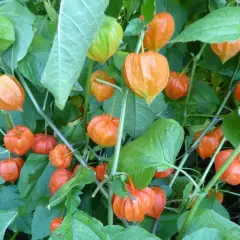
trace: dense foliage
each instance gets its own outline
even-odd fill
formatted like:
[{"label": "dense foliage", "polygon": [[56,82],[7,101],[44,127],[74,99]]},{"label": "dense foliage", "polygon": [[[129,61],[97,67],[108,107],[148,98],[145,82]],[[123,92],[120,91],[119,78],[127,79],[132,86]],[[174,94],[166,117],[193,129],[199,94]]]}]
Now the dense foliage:
[{"label": "dense foliage", "polygon": [[240,240],[239,190],[240,176],[240,2],[236,0],[34,0],[2,0],[0,4],[0,178],[0,239],[56,240],[61,239],[105,240],[136,239],[188,240],[211,239]]}]

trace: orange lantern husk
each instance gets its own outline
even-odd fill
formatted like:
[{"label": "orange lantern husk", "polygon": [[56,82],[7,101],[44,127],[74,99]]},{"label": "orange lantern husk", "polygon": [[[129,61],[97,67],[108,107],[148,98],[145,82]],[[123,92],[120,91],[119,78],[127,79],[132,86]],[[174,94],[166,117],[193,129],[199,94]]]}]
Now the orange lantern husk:
[{"label": "orange lantern husk", "polygon": [[49,155],[49,159],[52,165],[58,168],[67,168],[70,166],[73,156],[72,152],[70,151],[66,145],[62,143],[63,144],[58,144],[58,145],[54,147],[54,149],[50,151]]},{"label": "orange lantern husk", "polygon": [[[225,182],[231,185],[239,185],[240,183],[240,154],[238,154],[228,168],[225,170],[220,179],[224,182]],[[227,149],[229,150],[224,150],[218,153],[215,159],[215,168],[216,172],[220,169],[222,165],[226,162],[229,157],[230,157],[234,150],[232,149]]]},{"label": "orange lantern husk", "polygon": [[162,213],[165,207],[167,199],[166,200],[166,195],[164,191],[159,187],[154,187],[150,188],[155,192],[155,197],[156,195],[155,202],[152,208],[151,208],[147,211],[147,215],[152,217],[156,219],[158,219]]},{"label": "orange lantern husk", "polygon": [[128,196],[127,195],[124,199],[119,196],[115,195],[114,194],[113,201],[113,210],[116,216],[120,218],[125,219],[128,221],[141,221],[144,219],[144,215],[152,208],[155,202],[155,195],[154,191],[150,188],[146,188],[141,190],[135,189],[135,188],[131,180],[130,178],[130,184],[126,184],[126,188],[134,199],[132,199]]},{"label": "orange lantern husk", "polygon": [[235,41],[230,41],[226,42],[218,43],[211,44],[211,47],[213,51],[221,60],[223,64],[230,59],[236,55],[240,52],[240,39]]},{"label": "orange lantern husk", "polygon": [[57,218],[55,218],[51,221],[50,225],[50,229],[52,233],[54,231],[58,228],[59,228],[63,220],[63,218],[61,217]]},{"label": "orange lantern husk", "polygon": [[94,72],[91,77],[90,88],[91,94],[96,97],[96,99],[100,102],[102,102],[110,98],[114,95],[114,87],[108,85],[103,83],[97,82],[97,79],[103,80],[106,82],[113,84],[115,84],[115,82],[114,78],[109,77],[105,72],[101,70],[98,70]]},{"label": "orange lantern husk", "polygon": [[125,81],[127,85],[134,93],[140,97],[145,99],[148,104],[150,104],[160,92],[164,89],[167,84],[169,76],[169,67],[167,59],[162,55],[153,51],[149,51],[144,53],[132,53],[128,55],[124,63],[123,68],[123,74]]},{"label": "orange lantern husk", "polygon": [[163,12],[155,15],[153,19],[148,25],[148,27],[145,34],[143,42],[144,43],[144,47],[148,49],[149,50],[157,51],[166,45],[171,38],[174,32],[175,26],[174,19],[169,13]]},{"label": "orange lantern husk", "polygon": [[223,194],[220,192],[216,191],[212,189],[211,189],[207,195],[206,197],[208,198],[212,198],[210,197],[215,196],[216,200],[218,200],[220,204],[221,203],[222,203],[224,198]]},{"label": "orange lantern husk", "polygon": [[165,91],[166,94],[170,99],[177,100],[187,95],[189,86],[190,78],[184,73],[171,72],[169,78]]},{"label": "orange lantern husk", "polygon": [[118,132],[119,122],[119,118],[114,118],[106,114],[101,115],[93,117],[88,126],[87,131],[89,136],[92,140],[92,141],[101,146],[108,147],[110,147],[116,145]]},{"label": "orange lantern husk", "polygon": [[50,193],[53,195],[59,189],[71,179],[73,173],[65,169],[57,169],[52,175],[50,179],[49,186]]},{"label": "orange lantern husk", "polygon": [[100,182],[104,180],[105,178],[105,176],[107,168],[107,163],[102,163],[104,164],[97,165],[95,170],[96,172],[96,176],[97,180],[101,181]]},{"label": "orange lantern husk", "polygon": [[17,80],[14,76],[6,75],[6,74],[0,76],[0,109],[3,110],[18,110],[22,111],[22,109],[24,102],[25,98],[25,94],[24,90],[22,86]]},{"label": "orange lantern husk", "polygon": [[238,101],[240,101],[240,83],[239,83],[236,88],[235,91],[235,96]]},{"label": "orange lantern husk", "polygon": [[4,144],[7,149],[13,153],[14,153],[21,156],[28,152],[32,147],[34,143],[34,136],[30,129],[24,126],[19,125],[8,131],[6,135],[4,137]]},{"label": "orange lantern husk", "polygon": [[160,172],[156,171],[154,175],[155,178],[166,178],[171,175],[174,171],[174,168],[170,168],[164,171],[162,171]]}]

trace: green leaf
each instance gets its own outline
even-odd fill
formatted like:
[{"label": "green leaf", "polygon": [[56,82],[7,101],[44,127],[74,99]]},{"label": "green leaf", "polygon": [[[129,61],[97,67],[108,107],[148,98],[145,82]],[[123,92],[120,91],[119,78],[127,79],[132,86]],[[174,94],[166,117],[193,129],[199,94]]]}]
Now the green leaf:
[{"label": "green leaf", "polygon": [[[122,147],[119,160],[118,169],[119,172],[126,172],[132,179],[134,183],[137,188],[144,188],[148,186],[151,181],[157,167],[163,171],[174,165],[175,159],[181,147],[183,142],[184,134],[182,127],[178,123],[173,120],[164,119],[160,119],[151,125],[151,126],[143,135],[132,142]],[[113,159],[111,158],[109,163],[112,164]]]},{"label": "green leaf", "polygon": [[54,240],[63,240],[74,239],[78,239],[82,236],[85,240],[110,240],[109,236],[103,231],[103,226],[101,222],[91,217],[85,213],[81,211],[77,210],[71,217],[71,215],[67,215],[59,228],[55,231],[54,231],[52,236]]},{"label": "green leaf", "polygon": [[56,22],[57,24],[58,20],[58,15],[56,11],[53,7],[51,3],[51,2],[45,0],[44,3],[45,8],[49,18],[52,22]]},{"label": "green leaf", "polygon": [[180,33],[183,27],[187,20],[188,16],[188,9],[184,5],[183,1],[179,0],[162,0],[160,1],[156,1],[156,11],[157,13],[162,12],[166,12],[170,13],[173,17],[174,18],[175,28],[174,35],[172,36],[175,36]]},{"label": "green leaf", "polygon": [[113,0],[109,0],[109,4],[105,12],[107,16],[112,16],[110,17],[118,18],[122,8],[123,2],[123,0],[117,0],[119,1]]},{"label": "green leaf", "polygon": [[[88,48],[93,40],[96,32],[99,28],[103,17],[104,11],[108,4],[108,0],[92,1],[87,2],[83,0],[73,1],[62,0],[60,8],[58,26],[58,31],[55,37],[52,49],[41,81],[44,86],[54,95],[56,104],[59,109],[63,109],[70,94],[74,83],[77,81],[84,63],[85,58]],[[76,9],[81,9],[81,14],[76,14]]]},{"label": "green leaf", "polygon": [[34,209],[38,203],[41,198],[44,198],[50,196],[49,187],[49,181],[51,176],[55,169],[49,162],[48,157],[47,155],[30,154],[27,159],[21,171],[21,174],[19,179],[18,186],[21,197],[27,200],[26,207],[29,209]]},{"label": "green leaf", "polygon": [[126,0],[125,2],[127,13],[127,19],[129,19],[134,12],[142,5],[143,0]]},{"label": "green leaf", "polygon": [[[227,239],[230,240],[235,239],[239,239],[240,233],[240,226],[232,222],[221,216],[214,211],[213,210],[201,209],[196,212],[193,219],[192,220],[185,232],[185,236],[191,234],[196,231],[205,227],[218,229],[221,234]],[[178,228],[180,229],[188,213],[187,211],[186,213],[182,214],[178,220]]]},{"label": "green leaf", "polygon": [[85,167],[81,167],[75,176],[72,178],[55,193],[50,199],[49,206],[47,207],[51,208],[57,205],[67,198],[68,195],[76,186],[78,190],[79,190],[83,188],[85,184],[89,184],[93,182],[95,179],[95,173],[90,169]]},{"label": "green leaf", "polygon": [[[159,94],[150,106],[146,104],[144,100],[136,96],[131,92],[129,92],[127,102],[126,119],[124,128],[127,133],[131,136],[135,138],[141,136],[153,122],[155,119],[156,115],[163,111],[167,106],[164,100],[163,94]],[[121,112],[122,97],[122,93],[116,90],[114,96],[110,99],[104,102],[103,107],[105,112],[111,115],[113,103],[115,100],[114,110],[113,115],[119,117]]]},{"label": "green leaf", "polygon": [[124,62],[129,53],[128,52],[118,51],[113,55],[113,62],[116,67],[119,71],[122,71],[123,65]]},{"label": "green leaf", "polygon": [[[207,46],[203,54],[204,58],[199,62],[199,66],[207,69],[220,74],[232,77],[236,71],[239,57],[237,56],[229,60],[224,64],[223,65],[221,61],[212,50],[210,46]],[[240,78],[240,70],[238,70],[234,79],[237,80]]]},{"label": "green leaf", "polygon": [[16,217],[18,213],[15,211],[4,211],[0,210],[0,240],[3,240],[4,239],[4,235],[6,230],[11,223],[13,222]]},{"label": "green leaf", "polygon": [[201,239],[210,240],[226,240],[229,238],[225,238],[218,229],[213,228],[209,228],[205,227],[205,228],[200,229],[197,231],[191,234],[184,237],[183,240],[197,240]]},{"label": "green leaf", "polygon": [[[11,185],[7,186],[1,186],[0,189],[0,208],[5,211],[14,210],[18,209],[23,203],[20,198],[20,197],[17,186],[15,185]],[[31,230],[32,214],[30,213],[27,213],[23,214],[19,214],[10,226],[11,229],[15,229],[17,231],[21,231],[27,234],[31,234]]]},{"label": "green leaf", "polygon": [[190,99],[190,103],[189,105],[195,108],[196,108],[199,113],[207,114],[211,114],[215,112],[219,103],[219,100],[215,91],[212,87],[207,84],[207,82],[201,81],[194,81],[193,87]]},{"label": "green leaf", "polygon": [[108,226],[103,229],[107,232],[108,231],[109,231],[111,235],[111,240],[121,240],[125,239],[138,240],[161,240],[158,237],[148,232],[142,228],[137,226],[131,226],[126,229],[120,228],[118,228],[114,226]]},{"label": "green leaf", "polygon": [[139,34],[142,30],[144,26],[144,24],[139,18],[135,18],[130,21],[129,22],[127,27],[124,33],[125,36],[135,36]]},{"label": "green leaf", "polygon": [[153,19],[155,11],[155,0],[144,0],[144,2],[141,8],[141,13],[144,17],[144,21],[146,25],[147,24]]},{"label": "green leaf", "polygon": [[222,8],[226,6],[227,5],[227,1],[225,0],[209,0],[208,7],[211,12],[219,8]]},{"label": "green leaf", "polygon": [[3,58],[4,60],[12,70],[16,68],[17,66],[18,61],[20,61],[25,56],[33,38],[33,30],[32,26],[34,19],[34,15],[29,11],[27,7],[22,5],[17,1],[13,0],[10,0],[0,5],[0,15],[2,15],[9,19],[12,23],[14,25],[16,41],[15,42],[10,48],[3,53]]},{"label": "green leaf", "polygon": [[119,196],[123,198],[124,198],[128,195],[128,191],[126,190],[126,186],[124,180],[120,177],[114,177],[113,182],[112,180],[112,185],[113,193],[114,193]]},{"label": "green leaf", "polygon": [[81,201],[79,196],[80,194],[79,190],[77,188],[76,191],[71,191],[67,196],[66,202],[65,204],[67,209],[67,213],[70,214],[74,213],[78,208],[78,205],[79,207]]},{"label": "green leaf", "polygon": [[15,41],[15,33],[13,24],[5,17],[4,16],[0,16],[0,30],[1,28],[0,37],[0,52],[2,52],[9,48]]},{"label": "green leaf", "polygon": [[50,235],[50,223],[53,219],[57,217],[61,217],[64,211],[64,210],[63,206],[59,206],[54,208],[53,207],[50,211],[47,207],[47,202],[49,202],[45,200],[45,201],[40,202],[37,206],[33,216],[32,227],[32,240],[38,240],[43,239],[48,236]]},{"label": "green leaf", "polygon": [[7,149],[0,146],[0,160],[4,160],[9,158],[9,151]]},{"label": "green leaf", "polygon": [[48,40],[40,36],[35,36],[26,56],[19,63],[19,69],[22,74],[26,78],[34,84],[41,85],[41,79],[45,66],[47,62],[51,46],[51,41]]},{"label": "green leaf", "polygon": [[208,43],[215,43],[220,42],[231,41],[236,40],[240,38],[240,8],[236,7],[225,7],[227,8],[222,8],[214,11],[209,14],[203,18],[194,23],[189,26],[172,41],[175,42],[184,42],[197,41],[197,40]]},{"label": "green leaf", "polygon": [[234,147],[237,147],[240,143],[240,131],[239,126],[240,116],[238,112],[239,111],[235,111],[233,112],[232,112],[226,116],[224,116],[224,118],[222,126],[221,126],[225,137],[227,138]]},{"label": "green leaf", "polygon": [[[177,226],[177,221],[179,217],[179,214],[176,213],[171,211],[165,210],[164,211],[161,215],[160,219],[159,220],[158,228],[156,234],[159,237],[165,240],[167,239],[171,239],[171,237],[175,235],[178,231]],[[145,217],[143,221],[139,225],[148,231],[151,232],[153,228],[153,224],[155,223],[155,219],[149,217]]]},{"label": "green leaf", "polygon": [[104,230],[110,237],[111,240],[114,236],[115,235],[121,232],[124,232],[124,228],[118,225],[108,225],[104,227]]}]

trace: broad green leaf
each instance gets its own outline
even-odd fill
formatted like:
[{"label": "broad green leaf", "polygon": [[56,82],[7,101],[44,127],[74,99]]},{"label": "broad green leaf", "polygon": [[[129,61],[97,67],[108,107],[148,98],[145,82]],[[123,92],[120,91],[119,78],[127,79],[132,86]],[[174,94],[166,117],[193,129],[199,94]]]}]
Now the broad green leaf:
[{"label": "broad green leaf", "polygon": [[157,13],[162,12],[167,12],[171,14],[173,16],[175,25],[175,30],[173,36],[175,36],[178,34],[179,34],[187,20],[188,16],[188,10],[186,6],[184,6],[184,2],[186,1],[176,0],[162,0],[160,1],[156,0],[156,11]]},{"label": "broad green leaf", "polygon": [[125,60],[129,53],[128,52],[118,51],[113,55],[113,62],[115,66],[116,66],[119,71],[122,71],[123,64]]},{"label": "broad green leaf", "polygon": [[197,240],[201,239],[208,240],[226,240],[229,238],[224,237],[218,229],[213,228],[209,228],[205,227],[205,228],[200,229],[193,233],[184,237],[183,240]]},{"label": "broad green leaf", "polygon": [[[220,74],[232,77],[234,74],[237,68],[238,62],[239,57],[237,56],[231,59],[224,64],[223,65],[219,58],[215,55],[210,46],[207,46],[203,54],[203,59],[199,62],[199,66],[207,69]],[[238,70],[234,79],[237,80],[240,78],[240,70]]]},{"label": "broad green leaf", "polygon": [[33,34],[33,29],[32,25],[34,20],[34,15],[30,12],[26,6],[24,6],[17,1],[13,0],[10,0],[0,5],[0,15],[2,15],[9,19],[12,23],[14,25],[15,33],[16,40],[14,44],[6,51],[2,54],[4,60],[7,64],[12,70],[16,68],[17,66],[18,61],[20,61],[25,56],[33,38],[34,32]]},{"label": "broad green leaf", "polygon": [[55,33],[57,28],[57,23],[52,23],[54,22],[49,21],[47,16],[43,16],[37,15],[35,19],[34,25],[35,24],[37,29],[35,34],[38,35],[42,36],[44,38],[52,41],[54,38]]},{"label": "broad green leaf", "polygon": [[240,8],[236,7],[225,7],[227,8],[222,8],[214,11],[209,14],[203,18],[197,21],[189,26],[172,41],[175,42],[185,42],[196,41],[198,40],[207,43],[215,43],[220,42],[231,41],[236,40],[240,38]]},{"label": "broad green leaf", "polygon": [[[191,234],[196,231],[205,227],[218,229],[223,236],[228,240],[237,239],[239,239],[240,233],[240,226],[230,221],[216,213],[215,211],[206,209],[200,209],[195,213],[194,217],[185,232],[185,236]],[[186,213],[182,214],[178,220],[178,228],[180,229],[188,213],[187,211]]]},{"label": "broad green leaf", "polygon": [[81,211],[77,210],[71,217],[71,215],[67,215],[59,228],[55,231],[54,231],[52,236],[53,240],[60,240],[77,239],[84,238],[84,240],[110,240],[109,236],[104,232],[104,228],[101,222],[91,217],[85,213]]},{"label": "broad green leaf", "polygon": [[[179,217],[179,214],[176,213],[171,211],[165,210],[164,211],[161,215],[160,219],[159,220],[158,228],[156,234],[156,235],[164,240],[171,239],[171,237],[177,233],[178,232],[177,225],[177,221]],[[151,232],[153,228],[154,222],[155,224],[155,219],[149,217],[145,217],[143,221],[139,225],[148,231]]]},{"label": "broad green leaf", "polygon": [[127,18],[129,19],[132,14],[138,9],[139,9],[143,2],[143,0],[127,0],[125,1],[125,5],[127,12]]},{"label": "broad green leaf", "polygon": [[117,225],[108,225],[104,227],[104,230],[109,236],[111,240],[114,236],[115,235],[121,232],[124,232],[125,229],[121,226]]},{"label": "broad green leaf", "polygon": [[9,158],[9,154],[10,154],[8,150],[7,149],[0,146],[0,160],[8,159]]},{"label": "broad green leaf", "polygon": [[[151,181],[153,176],[156,169],[157,168],[163,171],[174,165],[176,157],[182,145],[184,134],[182,127],[178,123],[173,120],[165,119],[160,119],[151,125],[151,126],[143,135],[132,142],[122,147],[119,159],[118,170],[120,172],[126,172],[132,179],[134,183],[137,188],[144,188],[148,186]],[[110,164],[112,164],[113,158],[110,159]]]},{"label": "broad green leaf", "polygon": [[[0,209],[5,211],[14,210],[18,209],[23,203],[20,198],[20,197],[17,186],[15,185],[10,185],[6,186],[1,186],[0,189]],[[32,214],[30,213],[28,214],[19,214],[10,226],[11,229],[15,229],[17,231],[21,231],[27,234],[31,234],[31,230]]]},{"label": "broad green leaf", "polygon": [[79,196],[80,194],[80,192],[77,188],[76,191],[70,191],[72,192],[68,193],[67,198],[65,204],[67,209],[67,213],[70,214],[74,213],[78,208],[80,204],[81,201]]},{"label": "broad green leaf", "polygon": [[35,36],[26,56],[19,62],[19,69],[22,74],[26,78],[34,84],[41,85],[41,79],[45,66],[47,62],[51,46],[51,41],[44,38],[40,36]]},{"label": "broad green leaf", "polygon": [[[113,240],[121,240],[125,239],[138,240],[161,240],[158,237],[148,232],[142,228],[138,226],[131,226],[125,229],[123,228],[117,228],[114,226],[108,226],[104,228],[105,232],[110,231],[111,237],[110,239]],[[111,228],[114,227],[113,229]]]},{"label": "broad green leaf", "polygon": [[221,126],[225,137],[227,138],[234,147],[237,147],[240,143],[240,127],[239,129],[240,116],[238,112],[239,111],[235,111],[224,117],[224,118],[222,126]]},{"label": "broad green leaf", "polygon": [[190,102],[189,106],[196,108],[199,113],[207,114],[211,114],[215,112],[219,103],[219,100],[216,93],[212,87],[207,84],[207,82],[201,81],[194,81],[193,88],[191,93]]},{"label": "broad green leaf", "polygon": [[51,208],[57,205],[67,198],[67,197],[74,188],[77,187],[79,190],[83,188],[85,184],[89,184],[93,182],[95,180],[95,176],[94,172],[90,169],[85,167],[81,167],[77,172],[77,174],[72,178],[64,185],[50,198],[50,202],[48,207]]},{"label": "broad green leaf", "polygon": [[22,198],[26,199],[26,207],[29,209],[34,209],[38,203],[41,198],[49,197],[50,196],[49,187],[49,181],[52,173],[54,172],[55,168],[49,163],[48,156],[46,155],[30,154],[27,159],[21,171],[21,173],[18,184],[19,191]]},{"label": "broad green leaf", "polygon": [[50,235],[50,223],[53,219],[57,217],[61,217],[64,211],[64,207],[63,206],[59,206],[51,209],[49,210],[47,207],[47,202],[49,202],[45,200],[45,201],[40,202],[37,206],[33,216],[32,227],[32,240],[40,240]]},{"label": "broad green leaf", "polygon": [[[154,100],[150,106],[146,104],[144,100],[136,96],[131,92],[129,92],[127,102],[126,119],[124,128],[127,133],[131,136],[135,138],[141,136],[153,122],[158,114],[162,111],[167,107],[165,103],[163,95],[159,94],[155,100]],[[103,106],[105,113],[106,111],[109,115],[112,111],[113,102],[115,101],[113,115],[118,117],[120,116],[122,100],[122,93],[116,90],[114,96],[110,99],[104,102]]]},{"label": "broad green leaf", "polygon": [[56,22],[57,24],[58,20],[58,15],[56,11],[52,5],[51,2],[50,2],[46,0],[44,2],[44,5],[49,18],[52,22]]},{"label": "broad green leaf", "polygon": [[11,223],[12,223],[17,216],[18,212],[13,210],[11,211],[4,211],[0,210],[0,240],[3,240],[4,239],[4,235],[6,230]]},{"label": "broad green leaf", "polygon": [[115,178],[114,176],[112,183],[112,187],[113,193],[123,198],[125,198],[128,194],[128,190],[127,192],[126,185],[124,179],[123,179],[120,177],[116,176]]},{"label": "broad green leaf", "polygon": [[[77,0],[62,0],[59,13],[58,30],[54,40],[53,46],[41,81],[44,86],[54,95],[56,104],[58,108],[63,109],[70,94],[74,83],[77,81],[84,63],[88,48],[93,40],[96,32],[99,28],[101,24],[104,12],[108,4],[108,0],[93,1]],[[76,12],[76,9],[81,9],[81,12]]]},{"label": "broad green leaf", "polygon": [[139,34],[142,30],[144,26],[144,24],[139,18],[135,18],[130,21],[129,22],[127,27],[124,33],[125,36],[135,36]]},{"label": "broad green leaf", "polygon": [[143,4],[141,8],[141,13],[144,17],[144,21],[146,25],[147,24],[153,19],[155,11],[155,0],[144,0],[143,3]]},{"label": "broad green leaf", "polygon": [[123,2],[123,0],[117,0],[119,1],[113,0],[109,0],[109,4],[105,12],[107,16],[112,16],[110,17],[118,18],[122,8]]},{"label": "broad green leaf", "polygon": [[13,24],[5,17],[4,16],[0,16],[0,30],[1,28],[0,37],[0,52],[2,52],[9,48],[15,41],[15,33]]}]

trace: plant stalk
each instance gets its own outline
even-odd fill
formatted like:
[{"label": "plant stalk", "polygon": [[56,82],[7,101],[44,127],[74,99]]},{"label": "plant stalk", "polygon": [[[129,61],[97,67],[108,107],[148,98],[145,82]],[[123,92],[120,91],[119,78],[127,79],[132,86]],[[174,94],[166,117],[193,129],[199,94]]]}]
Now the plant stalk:
[{"label": "plant stalk", "polygon": [[[203,192],[208,193],[217,182],[222,175],[229,166],[233,161],[236,156],[240,153],[240,143],[238,146],[227,160],[215,174],[208,184],[207,185],[203,190]],[[177,238],[177,240],[181,240],[184,236],[184,234],[192,220],[201,202],[205,196],[206,195],[202,194],[198,196],[195,203],[189,213],[181,229]]]},{"label": "plant stalk", "polygon": [[[17,68],[16,73],[17,75],[29,96],[35,107],[37,111],[54,131],[58,137],[62,140],[73,154],[77,160],[81,163],[82,166],[87,167],[87,165],[81,155],[77,154],[72,146],[68,141],[62,134],[59,130],[54,124],[51,120],[40,107],[36,100],[27,84],[24,79],[19,70]],[[107,199],[108,196],[106,191],[104,190],[106,189],[101,188],[100,190],[106,199]],[[99,181],[95,180],[96,184],[99,185]]]},{"label": "plant stalk", "polygon": [[8,114],[5,110],[1,110],[2,114],[3,114],[6,125],[8,130],[12,129],[12,124]]},{"label": "plant stalk", "polygon": [[84,109],[83,120],[83,124],[84,128],[87,126],[88,122],[88,116],[89,102],[89,98],[91,82],[91,78],[93,67],[94,61],[93,61],[89,59],[88,70],[87,79],[85,89],[85,96]]}]

